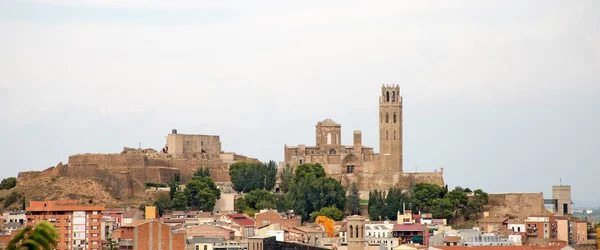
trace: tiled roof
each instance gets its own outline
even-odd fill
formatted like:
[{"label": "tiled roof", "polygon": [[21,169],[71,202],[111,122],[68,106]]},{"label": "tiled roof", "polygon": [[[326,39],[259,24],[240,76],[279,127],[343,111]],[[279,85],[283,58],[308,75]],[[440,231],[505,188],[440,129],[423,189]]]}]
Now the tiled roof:
[{"label": "tiled roof", "polygon": [[424,228],[423,225],[419,224],[397,224],[393,226],[393,231],[423,231]]},{"label": "tiled roof", "polygon": [[550,250],[556,250],[564,248],[566,246],[436,246],[433,248],[437,249],[446,250],[541,250],[545,249]]},{"label": "tiled roof", "polygon": [[303,232],[310,233],[321,233],[325,231],[319,229],[308,227],[296,227],[294,228]]}]

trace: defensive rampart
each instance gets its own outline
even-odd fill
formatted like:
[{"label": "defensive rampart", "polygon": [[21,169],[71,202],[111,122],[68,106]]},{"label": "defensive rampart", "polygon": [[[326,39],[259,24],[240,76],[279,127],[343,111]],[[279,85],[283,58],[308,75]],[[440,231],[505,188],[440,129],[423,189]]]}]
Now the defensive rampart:
[{"label": "defensive rampart", "polygon": [[488,204],[484,209],[492,215],[498,215],[503,216],[508,215],[523,218],[534,215],[542,215],[547,213],[543,201],[543,193],[539,192],[534,193],[510,193],[488,194]]}]

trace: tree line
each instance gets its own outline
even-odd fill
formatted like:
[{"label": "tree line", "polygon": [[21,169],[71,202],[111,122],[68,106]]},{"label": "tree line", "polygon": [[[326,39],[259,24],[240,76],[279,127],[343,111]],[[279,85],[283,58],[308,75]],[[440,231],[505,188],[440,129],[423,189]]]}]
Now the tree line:
[{"label": "tree line", "polygon": [[408,191],[404,192],[400,189],[396,188],[391,188],[386,192],[375,190],[371,191],[369,195],[369,203],[368,208],[370,220],[382,220],[386,219],[393,220],[397,220],[397,213],[403,211],[403,209],[431,213],[434,218],[450,219],[462,215],[467,220],[474,216],[478,217],[479,213],[483,212],[483,208],[488,202],[488,194],[480,189],[474,190],[472,198],[469,198],[467,194],[472,192],[456,186],[452,191],[448,191],[448,186],[442,187],[438,185],[425,183],[419,183],[410,187]]},{"label": "tree line", "polygon": [[[326,176],[324,168],[319,164],[301,164],[294,169],[288,165],[281,171],[280,178],[281,182],[280,187],[282,194],[274,194],[270,192],[267,185],[261,189],[259,184],[263,181],[262,175],[250,175],[250,177],[245,177],[246,183],[259,183],[257,184],[247,184],[236,187],[237,183],[233,183],[235,190],[243,190],[248,193],[244,197],[236,199],[235,208],[237,212],[244,213],[251,215],[262,209],[276,209],[283,212],[293,209],[297,214],[301,215],[303,220],[314,219],[318,215],[325,215],[333,219],[341,220],[343,217],[343,211],[346,206],[346,191],[339,181]],[[242,167],[230,168],[230,176],[234,182],[234,176],[245,176],[238,173]],[[260,166],[238,164],[244,166],[248,166],[243,173],[254,172],[257,168],[260,174]],[[265,181],[267,176],[265,173]]]}]

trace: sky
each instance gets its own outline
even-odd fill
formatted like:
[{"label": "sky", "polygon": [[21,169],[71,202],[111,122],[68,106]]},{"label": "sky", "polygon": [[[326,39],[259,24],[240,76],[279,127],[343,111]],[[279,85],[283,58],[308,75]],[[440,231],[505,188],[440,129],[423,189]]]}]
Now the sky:
[{"label": "sky", "polygon": [[447,185],[482,189],[490,193],[513,192],[544,192],[545,198],[551,198],[551,185],[571,184],[574,206],[600,206],[596,193],[600,168],[600,1],[506,1],[323,1],[67,0],[2,0],[0,4],[0,116],[0,177],[16,176],[20,171],[42,170],[68,160],[69,155],[84,153],[119,153],[124,146],[162,149],[172,128],[180,133],[220,135],[223,150],[261,159],[282,161],[284,145],[315,144],[315,124],[328,117],[342,125],[342,143],[352,144],[352,130],[362,130],[363,144],[378,149],[378,100],[382,84],[398,84],[403,97],[404,113],[404,172],[429,172],[443,167]]}]

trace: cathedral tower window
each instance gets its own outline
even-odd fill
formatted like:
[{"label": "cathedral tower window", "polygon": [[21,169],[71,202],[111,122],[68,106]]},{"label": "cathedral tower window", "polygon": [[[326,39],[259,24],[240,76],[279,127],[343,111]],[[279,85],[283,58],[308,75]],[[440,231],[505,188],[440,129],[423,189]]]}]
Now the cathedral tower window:
[{"label": "cathedral tower window", "polygon": [[396,130],[394,130],[394,139],[392,140],[396,140]]},{"label": "cathedral tower window", "polygon": [[331,155],[336,154],[336,151],[334,149],[330,149],[330,150],[329,154],[333,154]]},{"label": "cathedral tower window", "polygon": [[395,118],[397,118],[396,113],[395,111],[393,114],[393,123],[397,123],[396,122],[397,119]]},{"label": "cathedral tower window", "polygon": [[395,96],[396,96],[394,91],[393,93],[392,91],[392,102],[395,102]]},{"label": "cathedral tower window", "polygon": [[328,133],[327,136],[327,143],[328,145],[331,144],[331,133]]},{"label": "cathedral tower window", "polygon": [[389,115],[386,111],[386,123],[389,123]]},{"label": "cathedral tower window", "polygon": [[390,101],[390,97],[389,92],[390,91],[386,92],[386,102],[389,102]]},{"label": "cathedral tower window", "polygon": [[389,140],[388,135],[388,131],[386,129],[386,140]]}]

